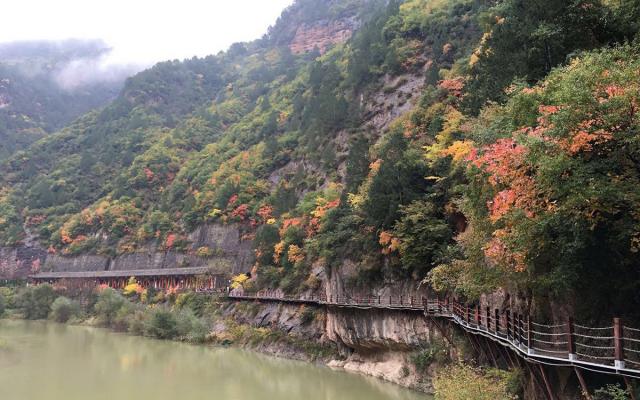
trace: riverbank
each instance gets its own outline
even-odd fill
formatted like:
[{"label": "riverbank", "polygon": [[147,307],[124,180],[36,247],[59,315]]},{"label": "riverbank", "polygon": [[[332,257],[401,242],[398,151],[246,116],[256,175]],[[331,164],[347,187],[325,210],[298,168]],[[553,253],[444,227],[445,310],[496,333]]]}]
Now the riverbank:
[{"label": "riverbank", "polygon": [[[513,398],[506,391],[520,390],[510,375],[494,373],[485,369],[461,369],[459,364],[453,361],[467,358],[463,338],[454,338],[455,342],[447,341],[420,316],[401,313],[345,312],[310,306],[296,306],[272,303],[234,302],[214,295],[190,292],[168,293],[143,289],[133,283],[122,291],[105,288],[81,290],[57,290],[47,285],[22,289],[19,294],[14,293],[9,300],[15,318],[49,318],[59,322],[109,328],[115,331],[165,340],[243,348],[278,357],[297,360],[370,376],[424,393],[437,393],[438,386],[452,393],[451,387],[468,385],[469,376],[475,377],[476,391],[483,396],[476,399]],[[456,399],[457,397],[438,395],[441,399]],[[466,374],[467,378],[460,381],[460,374]],[[494,395],[496,390],[505,396]]]}]

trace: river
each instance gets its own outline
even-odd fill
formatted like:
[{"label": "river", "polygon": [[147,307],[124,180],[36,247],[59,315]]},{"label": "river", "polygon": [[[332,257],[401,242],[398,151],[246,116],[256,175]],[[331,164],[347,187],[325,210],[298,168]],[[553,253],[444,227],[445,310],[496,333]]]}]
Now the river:
[{"label": "river", "polygon": [[0,399],[5,400],[216,400],[408,400],[429,399],[430,397],[378,380],[300,362],[278,359],[239,349],[191,345],[167,341],[161,341],[115,333],[103,329],[38,322],[0,320]]}]

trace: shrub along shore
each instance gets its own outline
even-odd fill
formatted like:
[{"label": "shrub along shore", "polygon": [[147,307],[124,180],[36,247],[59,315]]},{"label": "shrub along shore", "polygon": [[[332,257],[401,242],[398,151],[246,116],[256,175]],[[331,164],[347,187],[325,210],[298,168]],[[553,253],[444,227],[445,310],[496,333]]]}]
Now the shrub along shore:
[{"label": "shrub along shore", "polygon": [[4,314],[10,318],[34,320],[49,319],[59,323],[81,324],[106,328],[139,336],[201,344],[235,345],[252,348],[274,355],[279,355],[285,348],[287,356],[309,361],[323,362],[340,357],[335,346],[330,343],[319,343],[289,334],[275,328],[256,327],[240,323],[232,318],[224,315],[224,303],[218,296],[190,291],[164,291],[141,287],[133,277],[122,291],[104,286],[78,289],[60,288],[45,284],[36,286],[16,287],[0,287],[0,319]]},{"label": "shrub along shore", "polygon": [[60,323],[85,324],[112,329],[121,332],[161,339],[177,340],[195,343],[203,343],[208,339],[210,320],[204,316],[214,316],[217,307],[215,298],[191,292],[169,293],[143,288],[132,278],[123,291],[101,286],[90,289],[59,289],[47,284],[17,288],[0,288],[0,315],[5,307],[12,317],[34,320],[47,318]]}]

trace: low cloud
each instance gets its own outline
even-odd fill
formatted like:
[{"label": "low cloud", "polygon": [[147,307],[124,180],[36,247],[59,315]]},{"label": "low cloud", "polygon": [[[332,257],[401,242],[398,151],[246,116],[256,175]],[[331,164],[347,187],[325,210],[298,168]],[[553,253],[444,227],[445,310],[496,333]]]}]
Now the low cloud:
[{"label": "low cloud", "polygon": [[145,66],[137,64],[115,64],[110,61],[109,54],[103,54],[94,58],[81,58],[73,59],[64,64],[54,73],[52,78],[61,88],[71,91],[80,88],[96,84],[105,83],[114,83],[124,81],[127,77],[131,76],[145,68]]},{"label": "low cloud", "polygon": [[65,90],[72,91],[96,84],[120,82],[149,66],[144,64],[124,63],[116,61],[113,56],[113,49],[100,40],[83,40],[72,39],[61,41],[25,41],[0,44],[0,63],[16,69],[22,74],[29,77],[46,76]]}]

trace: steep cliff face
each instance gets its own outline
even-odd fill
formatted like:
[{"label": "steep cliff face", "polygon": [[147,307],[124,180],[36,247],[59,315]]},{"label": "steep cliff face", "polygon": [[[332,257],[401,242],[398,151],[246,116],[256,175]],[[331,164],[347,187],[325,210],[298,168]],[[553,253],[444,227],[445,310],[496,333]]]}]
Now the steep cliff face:
[{"label": "steep cliff face", "polygon": [[[433,372],[433,366],[426,373],[417,371],[412,361],[412,356],[417,349],[425,348],[442,341],[442,337],[436,328],[419,313],[408,313],[389,311],[361,311],[331,309],[309,306],[300,306],[266,302],[262,303],[230,303],[223,308],[222,317],[213,329],[214,335],[220,338],[226,338],[233,327],[228,325],[230,320],[259,329],[271,329],[283,332],[300,341],[323,344],[330,348],[336,348],[339,353],[314,361],[322,361],[331,367],[372,376],[405,386],[428,392],[432,390],[430,377]],[[265,343],[257,342],[252,345],[257,350],[282,357],[309,360],[309,356],[293,346],[287,346],[280,342]]]},{"label": "steep cliff face", "polygon": [[328,339],[341,344],[356,352],[365,355],[381,351],[409,351],[422,344],[431,342],[435,333],[420,313],[410,312],[386,311],[376,310],[358,311],[337,308],[328,310],[325,329],[325,334]]}]

